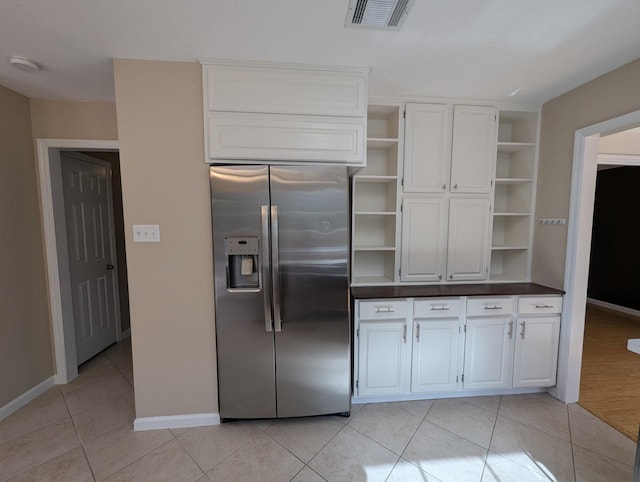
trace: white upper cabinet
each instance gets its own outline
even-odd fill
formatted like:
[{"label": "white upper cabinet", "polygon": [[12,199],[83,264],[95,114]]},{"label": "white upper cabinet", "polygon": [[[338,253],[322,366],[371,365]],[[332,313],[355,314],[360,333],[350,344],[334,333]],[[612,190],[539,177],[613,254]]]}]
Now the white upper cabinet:
[{"label": "white upper cabinet", "polygon": [[406,108],[404,179],[404,192],[411,193],[440,193],[447,189],[449,181],[449,171],[451,151],[451,132],[452,106],[445,104],[419,104],[407,103]]},{"label": "white upper cabinet", "polygon": [[440,104],[406,103],[404,179],[404,193],[422,192],[439,193],[446,192],[457,193],[490,194],[495,169],[496,145],[496,108],[492,106],[479,106]]},{"label": "white upper cabinet", "polygon": [[315,162],[359,166],[366,165],[366,126],[368,69],[294,65],[289,64],[224,62],[203,62],[203,74],[206,162],[221,163],[254,163],[258,162],[301,163]]},{"label": "white upper cabinet", "polygon": [[489,251],[490,203],[489,198],[465,197],[454,197],[450,200],[447,260],[447,279],[451,281],[480,280],[487,278]]},{"label": "white upper cabinet", "polygon": [[204,78],[207,94],[206,102],[209,111],[243,112],[280,114],[293,114],[362,117],[366,115],[367,105],[367,77],[361,69],[335,71],[308,66],[298,67],[289,65],[265,64],[249,65],[218,63],[204,65]]},{"label": "white upper cabinet", "polygon": [[491,106],[478,106],[456,105],[454,107],[451,164],[451,193],[491,193],[491,182],[494,174],[496,153],[496,108]]},{"label": "white upper cabinet", "polygon": [[403,228],[402,237],[401,281],[442,281],[445,267],[446,253],[447,209],[446,200],[439,196],[421,196],[416,198],[405,197],[403,202],[402,223]]}]

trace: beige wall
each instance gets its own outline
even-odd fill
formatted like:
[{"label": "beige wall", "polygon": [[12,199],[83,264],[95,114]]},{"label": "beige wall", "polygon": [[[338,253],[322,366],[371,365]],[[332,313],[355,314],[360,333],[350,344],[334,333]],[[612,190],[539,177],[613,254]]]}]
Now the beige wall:
[{"label": "beige wall", "polygon": [[[204,161],[201,72],[199,63],[116,60],[114,66],[117,114],[120,146],[130,304],[137,417],[163,416],[217,412],[217,389],[215,357],[211,230],[208,168]],[[132,243],[131,224],[160,224],[161,243]]]},{"label": "beige wall", "polygon": [[31,99],[31,106],[32,128],[34,138],[68,139],[112,140],[118,139],[115,103],[101,102],[84,102],[56,101],[40,99]]},{"label": "beige wall", "polygon": [[54,365],[52,355],[51,336],[36,175],[31,129],[29,99],[6,88],[0,86],[0,267],[2,271],[0,278],[0,408],[53,375]]},{"label": "beige wall", "polygon": [[[640,59],[604,75],[546,103],[542,110],[542,125],[536,209],[535,218],[568,218],[569,212],[574,135],[576,130],[640,109]],[[564,281],[564,267],[568,225],[536,225],[534,236],[532,274],[533,281],[562,289]]]},{"label": "beige wall", "polygon": [[601,137],[599,143],[599,153],[626,155],[640,155],[640,130],[635,129],[630,131],[626,131]]}]

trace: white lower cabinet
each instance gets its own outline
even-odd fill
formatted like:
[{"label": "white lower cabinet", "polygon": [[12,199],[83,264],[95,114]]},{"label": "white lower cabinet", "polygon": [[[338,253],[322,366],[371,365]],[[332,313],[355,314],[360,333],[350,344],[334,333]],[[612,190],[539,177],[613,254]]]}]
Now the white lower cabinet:
[{"label": "white lower cabinet", "polygon": [[406,380],[407,340],[407,320],[393,320],[391,321],[367,321],[360,324],[358,333],[359,343],[358,363],[360,368],[358,380],[356,384],[359,396],[375,396],[395,394],[405,392]]},{"label": "white lower cabinet", "polygon": [[518,332],[516,336],[513,383],[514,387],[543,387],[555,385],[557,368],[560,316],[527,316],[517,318]]},{"label": "white lower cabinet", "polygon": [[356,305],[356,348],[355,365],[357,374],[355,383],[356,392],[361,396],[381,396],[406,392],[408,355],[407,342],[410,336],[408,322],[406,318],[408,302],[404,299],[391,300],[358,301]]},{"label": "white lower cabinet", "polygon": [[465,348],[464,374],[463,389],[489,389],[508,388],[512,386],[513,355],[513,322],[511,318],[490,317],[481,319],[467,319],[466,325]]},{"label": "white lower cabinet", "polygon": [[446,391],[456,391],[460,382],[459,369],[459,356],[462,352],[460,345],[462,339],[460,335],[462,326],[460,320],[415,320],[414,325],[414,333],[412,347],[411,380],[411,393]]},{"label": "white lower cabinet", "polygon": [[357,301],[355,324],[356,331],[354,376],[356,397],[382,397],[386,400],[415,398],[419,395],[473,391],[486,392],[522,388],[538,388],[555,386],[556,378],[562,296],[512,296],[492,298],[471,297],[398,299]]}]

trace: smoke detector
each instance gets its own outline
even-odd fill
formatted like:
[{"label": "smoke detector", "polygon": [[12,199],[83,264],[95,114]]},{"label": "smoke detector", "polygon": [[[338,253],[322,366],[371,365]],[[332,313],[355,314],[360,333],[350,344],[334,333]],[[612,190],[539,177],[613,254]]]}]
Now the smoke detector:
[{"label": "smoke detector", "polygon": [[22,71],[29,72],[37,72],[40,70],[40,66],[35,62],[25,57],[20,56],[16,55],[12,55],[9,59],[9,63],[14,67]]},{"label": "smoke detector", "polygon": [[414,0],[350,0],[345,25],[347,27],[393,30],[399,30]]}]

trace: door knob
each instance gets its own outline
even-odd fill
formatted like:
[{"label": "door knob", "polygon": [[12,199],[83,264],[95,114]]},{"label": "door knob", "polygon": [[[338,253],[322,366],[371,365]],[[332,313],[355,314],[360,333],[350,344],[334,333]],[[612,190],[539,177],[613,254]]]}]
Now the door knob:
[{"label": "door knob", "polygon": [[114,269],[114,265],[110,264],[107,264],[106,267],[107,270],[112,270]]}]

